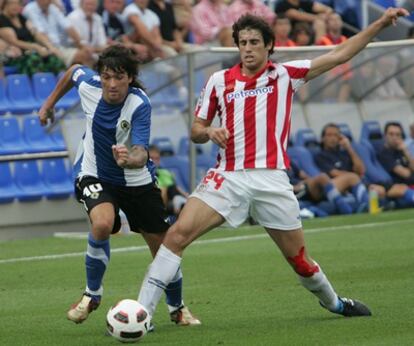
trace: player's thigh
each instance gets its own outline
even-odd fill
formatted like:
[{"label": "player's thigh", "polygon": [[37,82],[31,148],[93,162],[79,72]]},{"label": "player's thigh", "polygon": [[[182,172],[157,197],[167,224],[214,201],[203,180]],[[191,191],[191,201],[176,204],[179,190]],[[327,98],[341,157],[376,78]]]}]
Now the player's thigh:
[{"label": "player's thigh", "polygon": [[213,228],[222,224],[226,220],[218,212],[200,199],[195,197],[190,197],[180,214],[178,220],[171,226],[166,235],[164,242],[164,244],[174,252],[179,253],[194,240]]},{"label": "player's thigh", "polygon": [[301,219],[299,214],[300,210],[298,201],[294,193],[288,177],[285,171],[279,170],[259,170],[252,172],[250,181],[251,191],[253,196],[250,209],[251,215],[259,224],[265,227],[273,229],[290,230],[301,228]]},{"label": "player's thigh", "polygon": [[117,190],[117,198],[120,207],[124,212],[127,217],[131,231],[138,232],[143,231],[147,233],[165,233],[169,227],[169,220],[168,215],[161,197],[160,191],[154,184],[149,184],[144,186],[122,188]]},{"label": "player's thigh", "polygon": [[118,211],[116,200],[111,192],[110,188],[104,184],[100,182],[100,180],[94,177],[84,177],[77,181],[75,186],[76,196],[79,202],[83,203],[92,224],[92,232],[95,238],[98,239],[110,234],[114,223],[115,215]]}]

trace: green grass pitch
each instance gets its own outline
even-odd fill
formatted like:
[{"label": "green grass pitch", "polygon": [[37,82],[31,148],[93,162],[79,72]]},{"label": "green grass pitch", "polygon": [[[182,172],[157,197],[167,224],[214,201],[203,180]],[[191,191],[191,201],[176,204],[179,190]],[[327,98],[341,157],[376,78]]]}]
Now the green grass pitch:
[{"label": "green grass pitch", "polygon": [[[367,318],[345,318],[330,313],[319,307],[317,300],[302,287],[276,247],[260,227],[242,227],[236,230],[220,229],[212,231],[187,249],[183,262],[185,302],[202,321],[203,326],[191,328],[174,326],[169,320],[165,303],[161,301],[153,321],[157,330],[140,341],[145,345],[414,345],[414,210],[407,210],[376,215],[361,215],[304,221],[308,251],[320,264],[340,295],[360,299],[371,308],[374,316]],[[111,241],[112,253],[111,262],[104,281],[105,293],[101,306],[84,324],[76,325],[66,320],[66,310],[81,294],[85,286],[84,261],[85,240],[49,238],[0,242],[0,345],[86,345],[120,345],[118,341],[105,335],[105,317],[110,305],[123,298],[135,298],[150,259],[149,251],[140,249],[144,242],[138,235],[127,236],[114,236]],[[31,256],[30,260],[16,261],[16,259]],[[66,257],[43,256],[70,254]]]}]

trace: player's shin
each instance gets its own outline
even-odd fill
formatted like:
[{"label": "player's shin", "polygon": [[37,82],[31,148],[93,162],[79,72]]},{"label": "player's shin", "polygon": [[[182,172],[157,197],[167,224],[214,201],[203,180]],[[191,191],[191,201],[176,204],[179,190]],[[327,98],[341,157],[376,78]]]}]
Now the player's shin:
[{"label": "player's shin", "polygon": [[88,244],[86,256],[85,260],[87,281],[86,293],[90,294],[94,300],[100,301],[103,292],[102,283],[103,277],[110,259],[110,246],[109,239],[103,240],[95,240],[91,234],[89,234],[88,239]]},{"label": "player's shin", "polygon": [[329,281],[318,264],[311,260],[310,264],[305,257],[305,249],[303,246],[300,250],[298,255],[293,257],[288,257],[288,260],[292,265],[297,274],[302,285],[320,299],[318,300],[328,309],[332,311],[338,308],[339,301],[338,297]]},{"label": "player's shin", "polygon": [[180,268],[181,258],[175,254],[163,245],[161,245],[156,256],[151,264],[142,284],[138,298],[138,302],[146,307],[151,317],[153,316],[157,305],[164,291],[168,285],[173,279]]}]

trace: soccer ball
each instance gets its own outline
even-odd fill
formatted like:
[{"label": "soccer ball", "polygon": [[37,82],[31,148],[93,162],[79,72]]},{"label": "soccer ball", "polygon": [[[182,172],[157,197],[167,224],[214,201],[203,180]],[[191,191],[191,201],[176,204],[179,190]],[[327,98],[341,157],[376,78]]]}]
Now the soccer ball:
[{"label": "soccer ball", "polygon": [[125,299],[120,301],[114,306],[110,308],[107,314],[107,329],[111,336],[122,342],[135,342],[143,338],[147,332],[150,325],[150,316],[144,307],[135,300],[129,299]]}]

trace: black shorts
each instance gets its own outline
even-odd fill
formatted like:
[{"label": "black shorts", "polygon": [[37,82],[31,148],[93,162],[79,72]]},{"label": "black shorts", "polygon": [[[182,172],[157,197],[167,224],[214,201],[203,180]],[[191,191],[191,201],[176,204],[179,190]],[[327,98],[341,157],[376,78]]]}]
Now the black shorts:
[{"label": "black shorts", "polygon": [[168,222],[168,216],[162,200],[160,190],[153,183],[141,186],[131,187],[113,185],[109,183],[103,182],[94,177],[84,176],[81,180],[77,179],[75,183],[75,189],[76,197],[79,202],[83,203],[88,213],[96,206],[102,203],[111,203],[114,207],[115,215],[118,215],[120,208],[125,214],[130,226],[131,231],[138,232],[143,231],[149,233],[159,233],[166,232],[170,225]]}]

